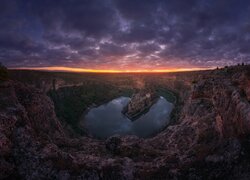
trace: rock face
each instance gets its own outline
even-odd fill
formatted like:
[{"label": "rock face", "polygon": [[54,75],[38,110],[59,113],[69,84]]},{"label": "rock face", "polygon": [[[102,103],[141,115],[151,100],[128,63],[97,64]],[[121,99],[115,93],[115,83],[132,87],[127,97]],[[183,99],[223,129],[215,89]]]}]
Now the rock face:
[{"label": "rock face", "polygon": [[249,66],[242,69],[233,69],[225,73],[221,70],[208,72],[198,79],[182,109],[178,123],[170,126],[153,138],[143,139],[133,136],[118,137],[120,136],[111,137],[105,141],[96,140],[88,137],[70,138],[64,131],[54,112],[53,102],[43,93],[35,89],[16,82],[9,81],[0,83],[0,179],[248,179],[250,175],[250,106],[248,97],[249,83]]},{"label": "rock face", "polygon": [[147,112],[154,103],[158,100],[158,96],[154,93],[152,91],[142,90],[140,92],[133,95],[130,101],[127,106],[125,106],[123,110],[123,114],[125,114],[129,119],[134,120],[135,120],[140,117],[143,113]]}]

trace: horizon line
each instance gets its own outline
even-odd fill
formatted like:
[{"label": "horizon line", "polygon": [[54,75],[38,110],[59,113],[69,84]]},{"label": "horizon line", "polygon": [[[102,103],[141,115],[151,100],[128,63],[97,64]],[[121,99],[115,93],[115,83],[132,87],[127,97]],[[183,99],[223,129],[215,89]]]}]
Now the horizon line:
[{"label": "horizon line", "polygon": [[162,73],[181,72],[198,71],[211,70],[217,68],[215,67],[210,67],[204,68],[200,67],[188,68],[180,68],[162,69],[148,69],[126,70],[108,69],[94,69],[76,68],[60,66],[49,66],[47,67],[21,67],[9,68],[7,69],[16,70],[36,70],[41,71],[60,72],[66,72],[85,73]]}]

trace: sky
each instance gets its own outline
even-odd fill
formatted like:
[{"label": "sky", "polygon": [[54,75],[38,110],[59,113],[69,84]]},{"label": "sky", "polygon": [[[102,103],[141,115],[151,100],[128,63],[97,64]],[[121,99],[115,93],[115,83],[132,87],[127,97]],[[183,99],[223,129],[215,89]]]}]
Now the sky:
[{"label": "sky", "polygon": [[0,0],[0,62],[9,68],[30,68],[59,67],[99,70],[157,70],[168,69],[211,68],[250,62],[250,0],[244,0]]}]

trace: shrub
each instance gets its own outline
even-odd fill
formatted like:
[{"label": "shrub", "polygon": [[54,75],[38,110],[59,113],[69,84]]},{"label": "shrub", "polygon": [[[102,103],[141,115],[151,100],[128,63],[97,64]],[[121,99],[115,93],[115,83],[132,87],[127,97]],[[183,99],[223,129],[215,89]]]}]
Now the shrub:
[{"label": "shrub", "polygon": [[192,84],[197,84],[197,80],[192,80]]},{"label": "shrub", "polygon": [[8,72],[7,68],[0,63],[0,81],[7,80],[8,78]]}]

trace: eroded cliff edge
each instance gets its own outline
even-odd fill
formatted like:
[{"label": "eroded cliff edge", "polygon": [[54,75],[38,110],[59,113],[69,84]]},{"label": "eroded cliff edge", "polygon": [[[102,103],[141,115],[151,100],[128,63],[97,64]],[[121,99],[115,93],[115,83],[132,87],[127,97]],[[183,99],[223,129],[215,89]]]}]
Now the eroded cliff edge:
[{"label": "eroded cliff edge", "polygon": [[151,139],[141,139],[133,136],[119,137],[111,137],[104,142],[86,137],[71,139],[63,129],[54,112],[53,102],[43,93],[33,88],[17,82],[9,81],[0,83],[0,178],[43,179],[75,179],[79,178],[86,179],[147,179],[200,179],[204,178],[211,179],[243,179],[249,177],[250,159],[250,144],[249,140],[250,124],[250,89],[250,68],[246,67],[223,70],[212,71],[200,76],[192,86],[192,90],[182,109],[178,123],[172,125]]}]

